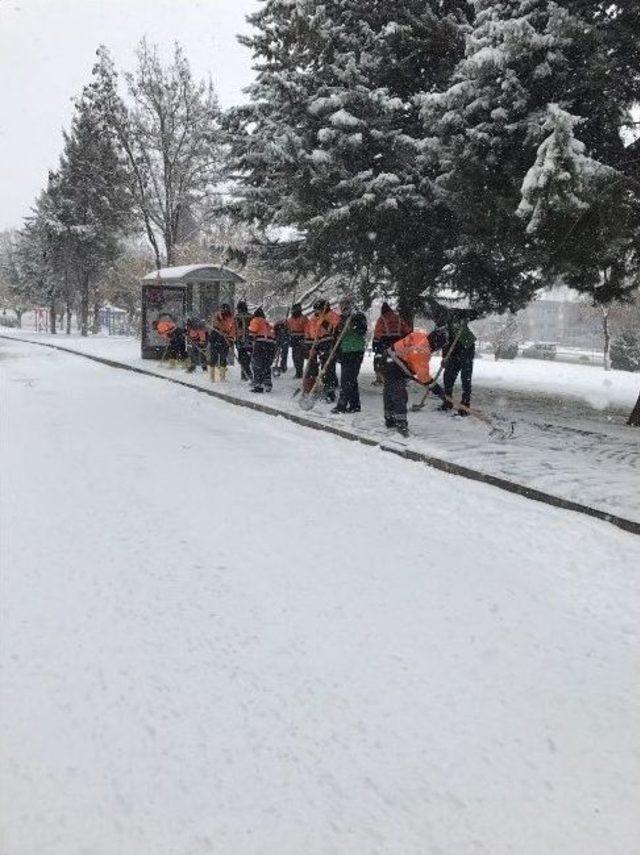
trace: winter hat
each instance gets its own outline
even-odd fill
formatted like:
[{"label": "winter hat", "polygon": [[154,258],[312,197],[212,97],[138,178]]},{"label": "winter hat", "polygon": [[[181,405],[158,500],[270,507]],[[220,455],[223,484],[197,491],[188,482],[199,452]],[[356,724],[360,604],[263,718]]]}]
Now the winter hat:
[{"label": "winter hat", "polygon": [[259,308],[256,308],[253,314],[254,319],[255,318],[265,318],[265,314],[263,308],[261,307],[257,307]]},{"label": "winter hat", "polygon": [[385,314],[392,311],[391,307],[390,306],[387,302],[383,302],[380,310],[381,314]]},{"label": "winter hat", "polygon": [[302,313],[302,307],[300,303],[294,303],[292,306],[291,313],[293,317],[299,317]]},{"label": "winter hat", "polygon": [[240,313],[248,313],[248,307],[246,302],[242,300],[237,303],[237,305],[236,310]]}]

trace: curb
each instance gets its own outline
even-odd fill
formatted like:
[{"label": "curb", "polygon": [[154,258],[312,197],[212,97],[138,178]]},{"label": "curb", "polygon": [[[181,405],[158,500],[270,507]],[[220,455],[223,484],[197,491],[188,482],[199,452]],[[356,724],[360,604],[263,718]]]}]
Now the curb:
[{"label": "curb", "polygon": [[347,429],[325,424],[267,405],[238,398],[232,395],[196,385],[182,379],[166,377],[153,371],[91,354],[84,353],[65,346],[44,342],[39,342],[0,334],[1,339],[47,348],[77,356],[111,367],[151,377],[182,386],[231,404],[273,416],[278,416],[301,426],[331,434],[370,447],[378,447],[381,451],[393,454],[409,461],[421,463],[439,471],[489,485],[513,494],[560,509],[571,511],[603,521],[636,535],[640,535],[640,523],[599,509],[569,500],[502,478],[400,446],[389,445],[382,441],[354,433]]}]

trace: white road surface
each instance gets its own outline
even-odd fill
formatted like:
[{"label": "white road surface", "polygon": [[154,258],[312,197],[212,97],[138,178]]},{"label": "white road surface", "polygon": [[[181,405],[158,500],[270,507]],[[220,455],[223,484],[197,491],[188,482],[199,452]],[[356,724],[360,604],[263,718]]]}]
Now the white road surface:
[{"label": "white road surface", "polygon": [[640,622],[640,539],[603,523],[540,505],[166,384],[28,345],[0,342],[0,555],[2,578],[0,749],[0,854],[7,855],[518,855],[638,855],[640,851],[640,711],[638,641]]}]

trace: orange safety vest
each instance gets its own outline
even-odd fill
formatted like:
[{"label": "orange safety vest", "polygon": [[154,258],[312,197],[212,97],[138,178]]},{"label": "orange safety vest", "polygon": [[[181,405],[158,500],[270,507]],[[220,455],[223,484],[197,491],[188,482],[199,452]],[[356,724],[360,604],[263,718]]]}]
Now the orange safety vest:
[{"label": "orange safety vest", "polygon": [[206,342],[206,330],[201,328],[190,328],[187,333],[190,340],[203,344]]},{"label": "orange safety vest", "polygon": [[418,329],[391,345],[393,350],[419,382],[426,384],[432,381],[429,366],[432,351],[430,347],[427,333]]},{"label": "orange safety vest", "polygon": [[380,315],[376,322],[373,337],[374,341],[384,338],[400,338],[409,334],[411,331],[409,324],[396,312],[391,311]]},{"label": "orange safety vest", "polygon": [[233,316],[227,317],[223,317],[220,313],[216,313],[214,316],[212,325],[213,329],[221,333],[227,339],[231,341],[235,341],[237,334],[237,330],[235,320]]},{"label": "orange safety vest", "polygon": [[251,319],[249,326],[249,333],[252,337],[254,341],[271,341],[275,340],[275,333],[273,327],[265,318],[256,317]]},{"label": "orange safety vest", "polygon": [[308,322],[307,318],[303,315],[298,317],[291,317],[287,319],[287,326],[292,337],[297,337],[305,335]]},{"label": "orange safety vest", "polygon": [[341,318],[335,311],[329,310],[328,312],[322,313],[318,316],[314,315],[310,316],[307,321],[305,337],[308,342],[316,345],[323,342],[330,341],[333,337],[336,328],[340,322]]},{"label": "orange safety vest", "polygon": [[174,322],[167,320],[162,320],[157,323],[156,330],[161,337],[168,340],[172,332],[176,329],[176,325]]}]

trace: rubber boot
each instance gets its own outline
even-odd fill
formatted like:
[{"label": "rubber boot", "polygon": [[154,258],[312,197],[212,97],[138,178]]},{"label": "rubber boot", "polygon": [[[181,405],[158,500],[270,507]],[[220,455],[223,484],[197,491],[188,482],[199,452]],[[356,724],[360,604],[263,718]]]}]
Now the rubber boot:
[{"label": "rubber boot", "polygon": [[225,366],[220,366],[218,370],[219,373],[218,376],[219,381],[222,382],[226,381],[227,367]]},{"label": "rubber boot", "polygon": [[214,366],[209,366],[209,377],[211,381],[211,382],[215,382],[217,378],[216,375],[216,367]]},{"label": "rubber boot", "polygon": [[167,367],[170,369],[175,369],[176,367],[176,361],[174,358],[170,358],[167,362]]}]

